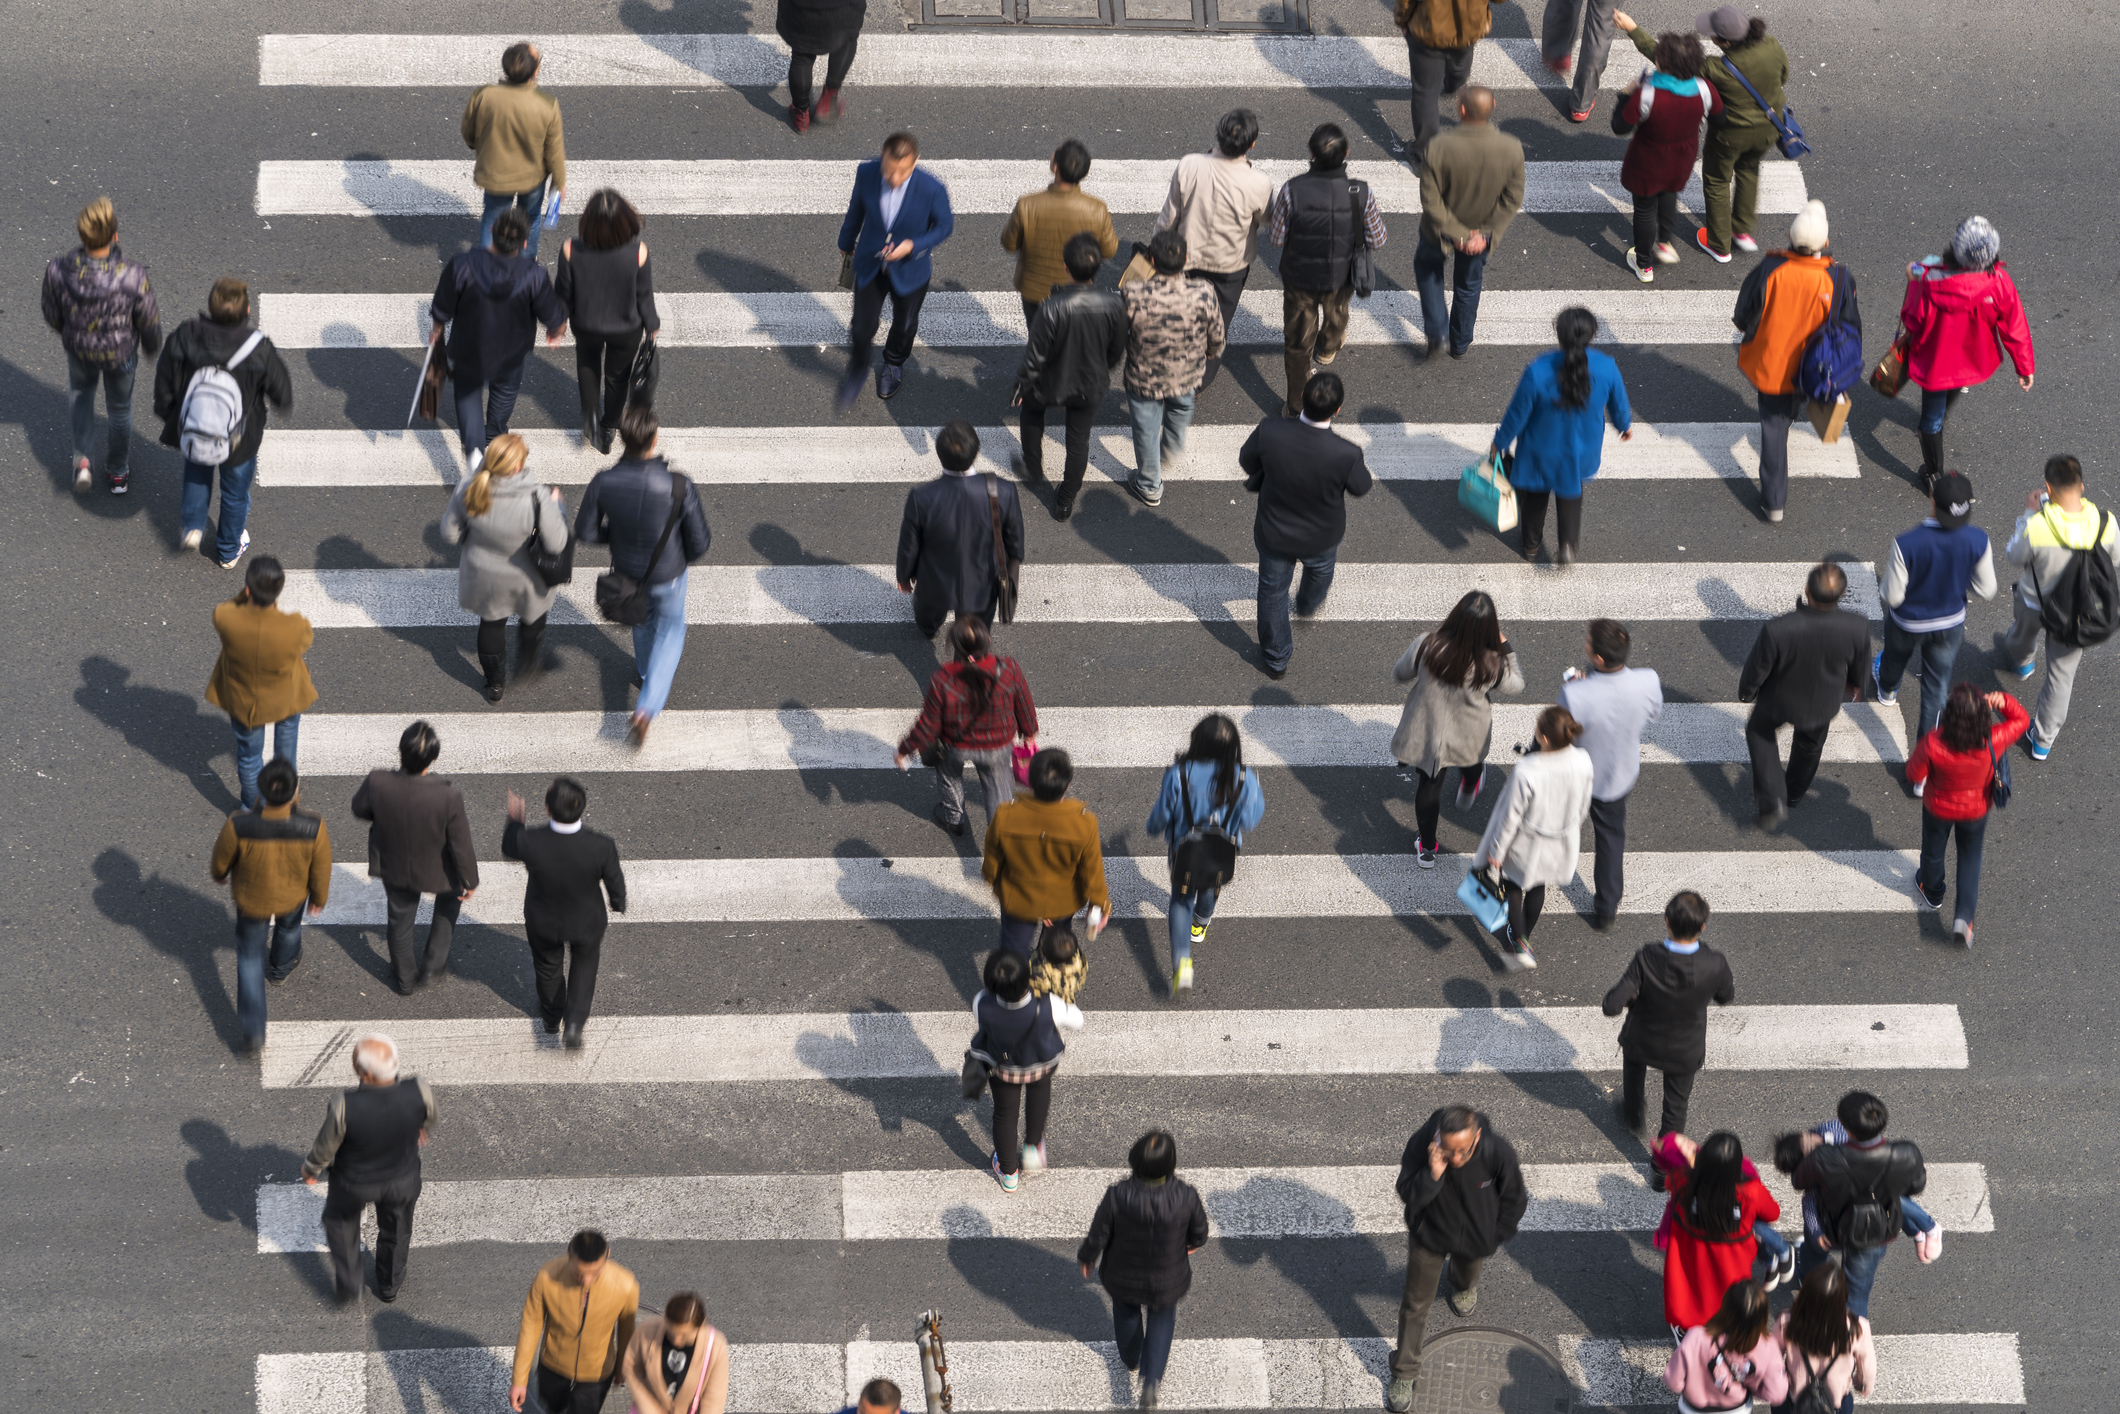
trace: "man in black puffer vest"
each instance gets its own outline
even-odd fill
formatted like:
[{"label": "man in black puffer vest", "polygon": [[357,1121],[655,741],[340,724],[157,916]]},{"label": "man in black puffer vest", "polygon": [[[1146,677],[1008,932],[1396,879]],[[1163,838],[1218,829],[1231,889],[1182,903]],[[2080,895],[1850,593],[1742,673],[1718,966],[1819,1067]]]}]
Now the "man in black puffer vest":
[{"label": "man in black puffer vest", "polygon": [[377,1213],[376,1291],[381,1301],[393,1302],[405,1277],[414,1208],[421,1190],[420,1150],[439,1116],[432,1090],[418,1077],[399,1078],[397,1045],[385,1035],[369,1034],[356,1041],[351,1057],[360,1084],[335,1096],[301,1173],[311,1188],[327,1173],[330,1181],[322,1222],[332,1261],[335,1289],[341,1303],[356,1299],[361,1289],[360,1227],[363,1210],[372,1202]]},{"label": "man in black puffer vest", "polygon": [[1282,250],[1279,274],[1284,288],[1284,329],[1287,388],[1285,416],[1299,416],[1303,390],[1314,368],[1331,365],[1346,336],[1358,252],[1382,248],[1387,236],[1377,203],[1367,183],[1347,177],[1346,166],[1349,143],[1337,124],[1319,125],[1309,140],[1312,170],[1283,184],[1268,208],[1270,242]]}]

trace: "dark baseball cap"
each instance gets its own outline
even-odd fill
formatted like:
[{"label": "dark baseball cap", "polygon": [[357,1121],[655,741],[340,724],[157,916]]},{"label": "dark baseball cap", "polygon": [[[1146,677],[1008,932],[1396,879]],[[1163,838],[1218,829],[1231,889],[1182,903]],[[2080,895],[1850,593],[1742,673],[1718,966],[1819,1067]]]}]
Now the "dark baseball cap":
[{"label": "dark baseball cap", "polygon": [[1696,25],[1698,33],[1724,41],[1740,40],[1748,33],[1749,21],[1743,12],[1734,5],[1725,5],[1697,16]]},{"label": "dark baseball cap", "polygon": [[1939,476],[1934,483],[1933,502],[1936,519],[1944,529],[1955,529],[1967,524],[1975,500],[1972,484],[1967,476],[1959,472],[1951,471]]}]

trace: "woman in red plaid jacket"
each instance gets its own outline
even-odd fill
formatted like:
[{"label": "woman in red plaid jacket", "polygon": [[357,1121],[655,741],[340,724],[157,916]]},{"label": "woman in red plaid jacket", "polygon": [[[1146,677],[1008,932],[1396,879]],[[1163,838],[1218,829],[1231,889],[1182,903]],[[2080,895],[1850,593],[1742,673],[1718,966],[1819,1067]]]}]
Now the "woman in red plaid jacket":
[{"label": "woman in red plaid jacket", "polygon": [[947,641],[957,657],[934,672],[926,688],[921,713],[897,749],[896,763],[904,771],[916,756],[935,766],[938,797],[932,818],[953,837],[969,834],[962,771],[967,763],[977,769],[990,813],[1012,798],[1015,781],[1011,748],[1020,735],[1034,754],[1039,725],[1028,684],[1015,659],[994,655],[987,626],[978,617],[960,617],[952,624]]}]

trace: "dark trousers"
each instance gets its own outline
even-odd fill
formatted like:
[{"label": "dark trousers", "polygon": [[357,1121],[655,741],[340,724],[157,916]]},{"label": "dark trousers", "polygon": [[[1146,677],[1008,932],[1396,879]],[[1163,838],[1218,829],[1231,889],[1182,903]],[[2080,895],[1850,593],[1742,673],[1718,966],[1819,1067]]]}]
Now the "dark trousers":
[{"label": "dark trousers", "polygon": [[1474,49],[1469,46],[1457,49],[1433,49],[1418,41],[1409,32],[1407,36],[1410,68],[1412,135],[1408,145],[1410,158],[1417,169],[1425,160],[1426,148],[1441,127],[1439,101],[1443,96],[1455,93],[1469,81],[1473,65]]},{"label": "dark trousers", "polygon": [[[1416,785],[1415,808],[1418,840],[1432,848],[1436,846],[1441,801],[1446,777],[1451,768],[1445,767],[1432,776],[1415,768]],[[1471,786],[1479,781],[1484,767],[1458,768],[1462,788]]]},{"label": "dark trousers", "polygon": [[1945,880],[1945,853],[1955,837],[1957,860],[1957,879],[1953,919],[1971,924],[1976,913],[1987,816],[1965,821],[1946,821],[1924,810],[1922,814],[1922,841],[1917,881],[1926,899],[1942,900]]},{"label": "dark trousers", "polygon": [[409,993],[422,978],[445,971],[456,922],[461,908],[461,898],[456,894],[436,895],[424,952],[415,948],[414,935],[420,891],[386,885],[387,944],[396,983],[400,993]]},{"label": "dark trousers", "polygon": [[1259,551],[1258,584],[1256,599],[1256,618],[1263,662],[1275,672],[1285,668],[1292,655],[1294,646],[1289,616],[1290,588],[1299,562],[1303,568],[1302,583],[1295,596],[1295,614],[1306,618],[1315,614],[1325,601],[1335,574],[1338,544],[1319,554],[1297,558]]},{"label": "dark trousers", "polygon": [[1941,629],[1918,633],[1902,628],[1888,611],[1884,620],[1882,651],[1876,674],[1877,687],[1886,692],[1896,692],[1909,662],[1918,658],[1918,682],[1920,699],[1916,740],[1922,739],[1937,726],[1950,686],[1955,660],[1963,641],[1965,629],[1963,622]]},{"label": "dark trousers", "polygon": [[1648,194],[1633,194],[1633,245],[1638,263],[1646,269],[1654,260],[1654,246],[1659,243],[1676,244],[1678,239],[1678,192],[1663,192]]},{"label": "dark trousers", "polygon": [[336,1291],[342,1299],[356,1295],[361,1288],[360,1227],[363,1210],[372,1202],[377,1211],[376,1283],[379,1294],[394,1295],[403,1283],[407,1267],[414,1211],[421,1189],[421,1178],[417,1172],[405,1179],[377,1186],[351,1184],[335,1176],[330,1178],[322,1222],[330,1254]]},{"label": "dark trousers", "polygon": [[1746,723],[1746,738],[1753,771],[1755,807],[1763,815],[1780,806],[1798,801],[1808,791],[1817,771],[1831,722],[1813,727],[1796,726],[1786,771],[1780,762],[1777,732],[1784,720],[1762,707],[1755,707]]},{"label": "dark trousers", "polygon": [[924,637],[933,640],[954,611],[958,618],[975,617],[991,624],[993,604],[991,600],[975,610],[958,607],[954,609],[946,602],[937,598],[924,598],[920,585],[916,585],[912,598],[916,626]]},{"label": "dark trousers", "polygon": [[880,325],[883,303],[888,296],[892,307],[892,320],[884,351],[884,363],[901,368],[908,360],[918,332],[920,313],[930,286],[925,284],[908,293],[899,293],[891,285],[887,266],[873,280],[853,291],[849,380],[864,375],[869,367],[874,341]]},{"label": "dark trousers", "polygon": [[610,338],[576,331],[576,366],[584,435],[589,437],[599,428],[606,434],[615,431],[626,405],[631,370],[645,332],[641,330]]},{"label": "dark trousers", "polygon": [[1086,400],[1072,401],[1059,405],[1043,404],[1026,392],[1021,405],[1019,429],[1026,472],[1034,479],[1043,479],[1044,429],[1048,410],[1064,411],[1066,430],[1066,449],[1062,483],[1058,494],[1061,501],[1070,503],[1076,498],[1085,477],[1089,457],[1092,423],[1097,404]]},{"label": "dark trousers", "polygon": [[1542,544],[1549,498],[1556,503],[1557,544],[1573,550],[1579,549],[1583,497],[1554,497],[1550,492],[1518,490],[1516,494],[1519,512],[1520,546],[1527,554],[1535,554]]},{"label": "dark trousers", "polygon": [[266,980],[283,981],[300,963],[305,902],[278,916],[254,918],[238,914],[236,921],[238,1021],[245,1038],[263,1040],[267,1027]]},{"label": "dark trousers", "polygon": [[1758,396],[1761,432],[1760,470],[1761,504],[1767,510],[1785,509],[1788,493],[1788,463],[1787,446],[1790,427],[1801,410],[1803,399],[1797,394],[1770,394],[1762,392]]},{"label": "dark trousers", "polygon": [[[1663,1077],[1663,1093],[1659,1135],[1684,1132],[1691,1092],[1699,1071],[1659,1070]],[[1623,1056],[1623,1115],[1630,1128],[1639,1128],[1645,1116],[1647,1063],[1630,1052]]]},{"label": "dark trousers", "polygon": [[[531,620],[519,621],[518,640],[518,670],[529,670],[535,665],[550,614]],[[481,659],[505,657],[507,619],[481,620],[476,634],[476,652]]]},{"label": "dark trousers", "polygon": [[1520,947],[1527,946],[1531,934],[1541,916],[1547,888],[1543,884],[1527,890],[1503,876],[1502,881],[1507,911],[1507,924],[1513,942]]},{"label": "dark trousers", "polygon": [[613,1380],[608,1378],[598,1381],[574,1381],[539,1364],[537,1368],[537,1396],[547,1414],[600,1414]]},{"label": "dark trousers", "polygon": [[[600,955],[601,936],[594,939],[566,938],[532,929],[526,932],[531,951],[541,1015],[548,1026],[563,1022],[568,1028],[580,1028],[586,1023],[592,1006]],[[571,947],[571,966],[567,954]]]},{"label": "dark trousers", "polygon": [[1627,796],[1608,801],[1591,800],[1590,812],[1594,841],[1594,918],[1601,923],[1609,923],[1616,915],[1624,895],[1624,864]]},{"label": "dark trousers", "polygon": [[1284,289],[1284,358],[1287,388],[1285,411],[1290,417],[1301,413],[1303,394],[1314,363],[1330,363],[1344,344],[1354,287],[1351,282],[1335,291]]},{"label": "dark trousers", "polygon": [[1052,1078],[1050,1074],[1025,1086],[994,1078],[990,1080],[994,1103],[992,1131],[995,1148],[1003,1173],[1012,1174],[1019,1172],[1021,1154],[1017,1136],[1018,1109],[1022,1112],[1022,1144],[1033,1147],[1043,1142],[1050,1106]]},{"label": "dark trousers", "polygon": [[1477,1287],[1483,1260],[1430,1252],[1409,1234],[1408,1268],[1400,1306],[1397,1345],[1390,1359],[1390,1373],[1394,1379],[1418,1380],[1426,1328],[1436,1291],[1447,1265],[1452,1290],[1461,1293]]},{"label": "dark trousers", "polygon": [[517,400],[525,363],[490,385],[458,380],[453,384],[458,427],[462,447],[467,460],[473,452],[481,452],[492,439],[508,431],[513,408]]},{"label": "dark trousers", "polygon": [[1213,287],[1223,323],[1225,342],[1224,354],[1208,358],[1205,362],[1202,389],[1215,380],[1224,355],[1228,354],[1233,343],[1233,321],[1248,279],[1249,269],[1249,264],[1244,269],[1233,272],[1215,272],[1193,268],[1186,272],[1189,277],[1205,280]]},{"label": "dark trousers", "polygon": [[1452,283],[1447,301],[1444,274],[1446,251],[1441,243],[1424,232],[1417,245],[1414,264],[1425,335],[1432,345],[1447,342],[1450,349],[1461,353],[1472,344],[1483,281],[1484,267],[1491,245],[1475,255],[1457,249],[1452,254]]},{"label": "dark trousers", "polygon": [[[793,53],[790,60],[788,83],[792,107],[807,109],[813,105],[812,90],[816,54]],[[856,55],[859,31],[849,34],[841,45],[828,53],[824,88],[835,91],[842,87]]]},{"label": "dark trousers", "polygon": [[1113,1305],[1115,1341],[1122,1364],[1129,1370],[1138,1370],[1144,1382],[1160,1382],[1164,1377],[1175,1332],[1176,1306],[1142,1306],[1115,1299]]},{"label": "dark trousers", "polygon": [[1013,952],[1028,961],[1035,949],[1042,929],[1041,921],[1018,919],[1003,913],[1001,917],[997,945],[1000,949]]},{"label": "dark trousers", "polygon": [[1573,112],[1590,110],[1599,92],[1599,80],[1607,65],[1614,31],[1614,0],[1547,0],[1543,18],[1541,50],[1543,58],[1554,61],[1565,57],[1580,30],[1581,44],[1572,80]]}]

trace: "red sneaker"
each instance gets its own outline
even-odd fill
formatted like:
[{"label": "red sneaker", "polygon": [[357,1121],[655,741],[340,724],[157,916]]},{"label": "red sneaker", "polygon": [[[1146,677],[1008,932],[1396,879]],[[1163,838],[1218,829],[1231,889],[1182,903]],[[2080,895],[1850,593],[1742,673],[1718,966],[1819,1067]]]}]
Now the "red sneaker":
[{"label": "red sneaker", "polygon": [[788,112],[789,120],[794,131],[799,134],[806,133],[811,125],[811,112],[809,108],[790,105]]},{"label": "red sneaker", "polygon": [[843,117],[846,105],[845,100],[840,90],[833,88],[825,88],[821,93],[814,110],[814,120],[821,124],[834,124]]},{"label": "red sneaker", "polygon": [[1589,105],[1579,110],[1570,111],[1570,121],[1577,124],[1586,123],[1594,110],[1596,102],[1594,97]]}]

